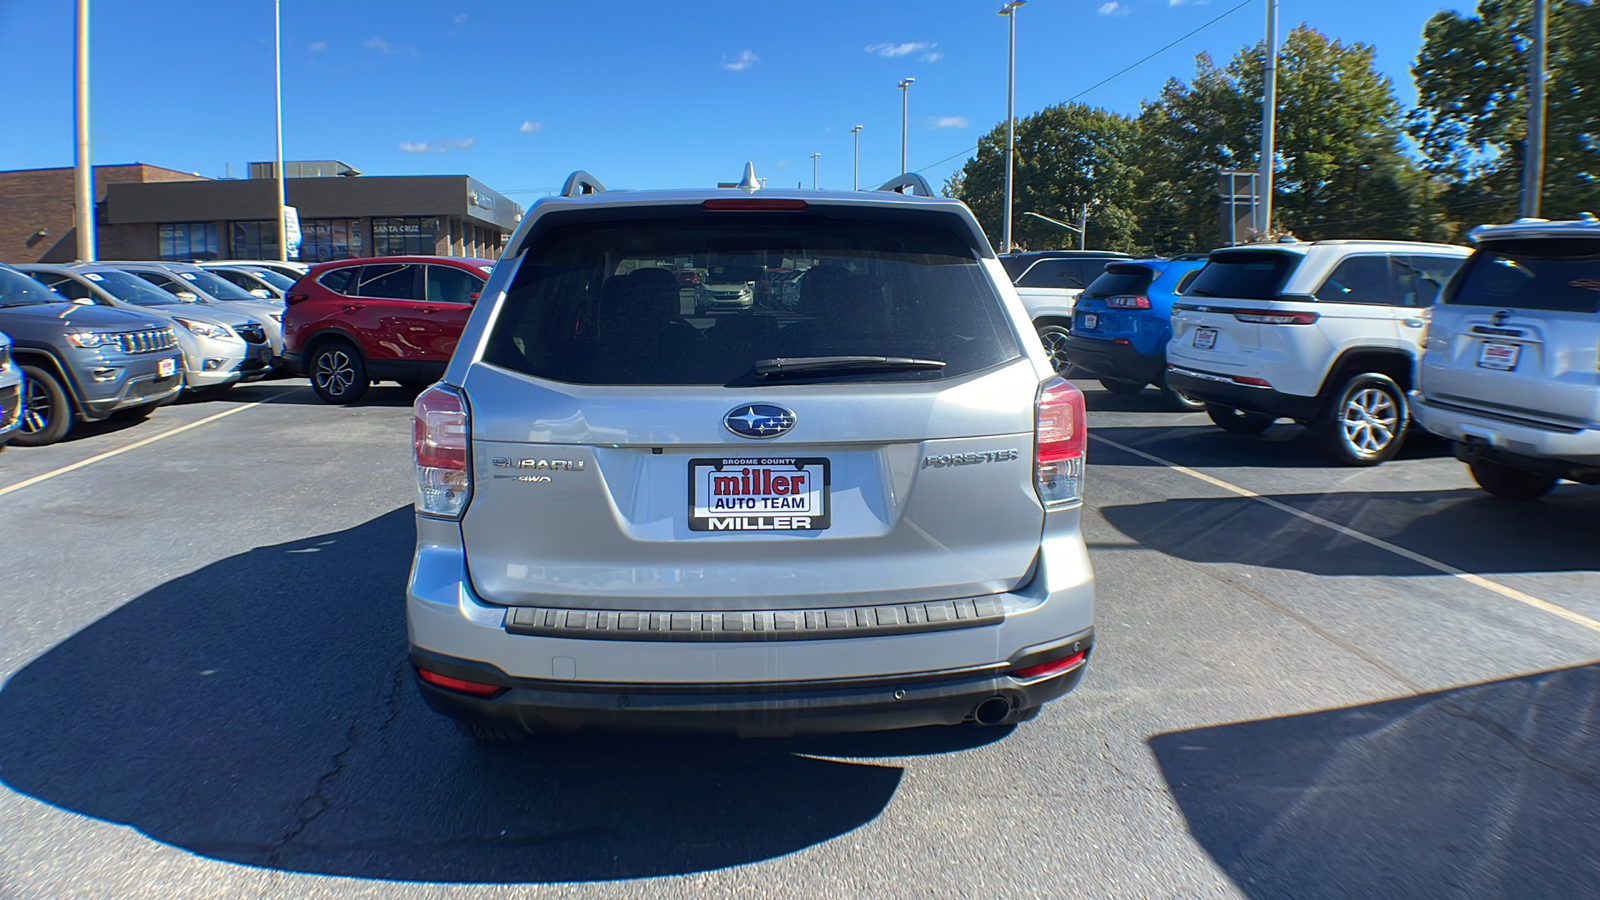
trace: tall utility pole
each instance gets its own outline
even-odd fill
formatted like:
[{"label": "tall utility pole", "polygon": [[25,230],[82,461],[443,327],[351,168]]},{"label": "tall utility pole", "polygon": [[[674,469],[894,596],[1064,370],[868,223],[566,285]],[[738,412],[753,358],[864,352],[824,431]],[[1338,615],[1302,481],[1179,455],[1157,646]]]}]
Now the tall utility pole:
[{"label": "tall utility pole", "polygon": [[899,82],[897,86],[902,92],[902,136],[900,161],[901,173],[904,174],[907,170],[908,87],[916,80],[912,78],[906,78]]},{"label": "tall utility pole", "polygon": [[77,0],[76,8],[75,79],[75,209],[74,216],[77,260],[91,262],[96,261],[96,243],[93,176],[90,152],[89,95],[89,0]]},{"label": "tall utility pole", "polygon": [[1278,0],[1267,0],[1266,46],[1264,80],[1263,119],[1260,166],[1260,196],[1258,208],[1258,239],[1266,239],[1271,229],[1275,151],[1275,135],[1277,104],[1278,34]]},{"label": "tall utility pole", "polygon": [[275,173],[277,205],[277,241],[280,261],[288,261],[287,233],[285,208],[286,202],[282,133],[281,75],[281,39],[280,0],[274,0],[274,57],[276,124],[276,149]]},{"label": "tall utility pole", "polygon": [[997,13],[1007,18],[1009,32],[1007,86],[1007,128],[1005,154],[1004,206],[1002,252],[1012,251],[1014,136],[1014,101],[1016,12],[1027,0],[1010,0]]},{"label": "tall utility pole", "polygon": [[820,157],[820,153],[813,153],[810,157],[813,161],[813,190],[818,190],[818,161]]},{"label": "tall utility pole", "polygon": [[858,125],[851,129],[854,139],[852,191],[859,191],[859,136],[864,126]]},{"label": "tall utility pole", "polygon": [[1545,92],[1548,64],[1548,28],[1549,0],[1534,0],[1533,34],[1528,77],[1528,106],[1523,183],[1520,216],[1534,219],[1540,217],[1545,156],[1546,132],[1546,97]]}]

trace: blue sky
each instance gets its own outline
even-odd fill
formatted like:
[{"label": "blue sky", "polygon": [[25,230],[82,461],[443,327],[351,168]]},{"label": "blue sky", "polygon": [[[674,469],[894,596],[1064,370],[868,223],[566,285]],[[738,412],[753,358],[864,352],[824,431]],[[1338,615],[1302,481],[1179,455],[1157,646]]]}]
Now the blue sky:
[{"label": "blue sky", "polygon": [[[737,179],[747,159],[772,183],[811,183],[813,153],[818,153],[822,187],[850,187],[852,126],[862,124],[861,183],[886,181],[899,169],[900,79],[911,76],[909,158],[935,185],[959,166],[979,136],[1005,117],[1006,26],[997,0],[768,3],[570,2],[283,0],[284,155],[290,159],[341,159],[369,174],[470,174],[526,205],[582,167],[613,188],[699,186]],[[272,0],[92,0],[92,113],[95,163],[145,162],[217,177],[273,155]],[[1019,12],[1016,110],[1020,116],[1068,98],[1235,6],[1240,0],[1033,0]],[[72,5],[68,0],[0,0],[0,53],[8,73],[0,92],[7,124],[0,146],[0,169],[72,165]],[[1403,103],[1415,99],[1408,71],[1426,19],[1441,8],[1469,10],[1472,3],[1431,0],[1281,0],[1283,30],[1303,21],[1342,41],[1373,44]],[[1250,3],[1166,53],[1081,98],[1130,115],[1170,77],[1188,78],[1198,51],[1224,60],[1264,33],[1265,0]]]}]

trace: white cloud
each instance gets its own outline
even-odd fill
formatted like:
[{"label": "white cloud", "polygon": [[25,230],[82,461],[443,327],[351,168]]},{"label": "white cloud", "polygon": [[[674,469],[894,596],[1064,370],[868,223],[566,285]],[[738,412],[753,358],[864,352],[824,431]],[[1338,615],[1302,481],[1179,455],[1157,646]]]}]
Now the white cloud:
[{"label": "white cloud", "polygon": [[441,148],[453,148],[463,150],[469,149],[477,142],[475,137],[460,139],[442,139],[437,142]]},{"label": "white cloud", "polygon": [[316,53],[325,50],[327,46],[327,42],[323,41],[319,41],[317,42],[313,42],[309,44],[309,52]]},{"label": "white cloud", "polygon": [[890,58],[903,56],[918,52],[935,50],[937,44],[925,42],[905,42],[903,43],[879,43],[865,46],[864,50],[869,53],[873,53],[883,57]]},{"label": "white cloud", "polygon": [[925,54],[921,58],[922,61],[929,63],[934,63],[939,61],[944,58],[944,53],[941,51],[935,50]]},{"label": "white cloud", "polygon": [[931,121],[932,127],[938,129],[964,129],[970,126],[970,122],[967,118],[959,116],[945,116],[941,117],[934,117]]},{"label": "white cloud", "polygon": [[530,120],[526,120],[519,126],[518,131],[521,133],[536,133],[544,129],[545,125],[541,122],[537,122]]},{"label": "white cloud", "polygon": [[399,144],[399,148],[402,152],[418,154],[427,153],[438,153],[445,152],[447,148],[433,146],[425,142],[403,142]]},{"label": "white cloud", "polygon": [[1129,12],[1129,8],[1116,0],[1111,0],[1098,8],[1098,13],[1102,15],[1111,16],[1126,16]]},{"label": "white cloud", "polygon": [[737,72],[744,71],[752,67],[759,58],[753,51],[746,49],[739,54],[736,58],[731,60],[724,56],[718,65],[727,70]]},{"label": "white cloud", "polygon": [[775,164],[774,168],[780,170],[786,167],[789,163],[789,159],[781,159]]},{"label": "white cloud", "polygon": [[382,37],[378,36],[363,41],[363,46],[369,49],[388,55],[395,52],[395,47]]},{"label": "white cloud", "polygon": [[452,23],[458,26],[463,24],[467,21],[469,17],[467,13],[457,13],[452,18]]}]

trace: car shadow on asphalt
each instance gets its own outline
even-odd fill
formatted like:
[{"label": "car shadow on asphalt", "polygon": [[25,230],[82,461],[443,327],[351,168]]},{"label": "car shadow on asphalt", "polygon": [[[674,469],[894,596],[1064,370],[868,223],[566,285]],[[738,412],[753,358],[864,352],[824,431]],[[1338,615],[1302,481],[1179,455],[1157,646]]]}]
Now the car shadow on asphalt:
[{"label": "car shadow on asphalt", "polygon": [[554,737],[503,750],[478,746],[424,706],[411,680],[401,599],[414,541],[413,515],[407,506],[345,531],[250,550],[169,581],[131,600],[27,664],[0,689],[0,775],[8,787],[56,807],[137,829],[155,840],[219,860],[299,872],[380,879],[476,883],[611,880],[691,873],[771,859],[838,837],[873,821],[895,795],[903,773],[891,758],[970,749],[1004,738],[1010,729],[941,728],[882,735],[759,740],[621,735]]},{"label": "car shadow on asphalt", "polygon": [[[1217,428],[1207,418],[1179,417],[1175,414],[1171,425],[1114,426],[1090,425],[1089,434],[1109,439],[1184,466],[1210,468],[1322,469],[1354,471],[1340,465],[1309,430],[1285,419],[1258,435],[1236,435]],[[1445,458],[1452,457],[1450,442],[1416,428],[1409,431],[1394,461]],[[1158,463],[1105,444],[1090,441],[1090,463],[1124,466],[1154,466]]]},{"label": "car shadow on asphalt", "polygon": [[1592,664],[1395,700],[1308,714],[1159,734],[1148,742],[1192,835],[1246,896],[1254,898],[1347,898],[1593,897],[1600,882],[1600,665]]},{"label": "car shadow on asphalt", "polygon": [[[1600,514],[1600,488],[1563,484],[1545,499],[1525,504],[1502,500],[1473,489],[1265,495],[1267,499],[1344,526],[1467,571],[1481,573],[1554,572],[1585,571],[1594,568],[1593,523]],[[1339,535],[1249,497],[1176,498],[1098,509],[1106,521],[1129,538],[1165,554],[1194,562],[1235,564],[1291,570],[1326,576],[1399,576],[1438,575],[1438,570],[1352,538]]]},{"label": "car shadow on asphalt", "polygon": [[[234,388],[224,395],[226,399],[252,401],[276,397],[275,403],[289,405],[330,406],[325,401],[321,400],[304,379],[293,379],[281,381],[259,382]],[[375,383],[360,400],[343,406],[356,408],[367,407],[410,408],[424,387],[411,386],[392,383]]]}]

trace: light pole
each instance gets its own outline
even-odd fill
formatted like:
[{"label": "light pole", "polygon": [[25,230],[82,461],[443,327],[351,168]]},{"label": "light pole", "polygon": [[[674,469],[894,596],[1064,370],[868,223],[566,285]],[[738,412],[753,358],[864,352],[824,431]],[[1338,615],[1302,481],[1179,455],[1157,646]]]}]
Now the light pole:
[{"label": "light pole", "polygon": [[90,151],[89,108],[89,17],[88,0],[78,0],[76,7],[75,86],[75,224],[77,260],[91,262],[96,260],[96,245],[93,179]]},{"label": "light pole", "polygon": [[820,153],[813,153],[810,157],[813,161],[813,190],[818,190],[818,161],[820,157]]},{"label": "light pole", "polygon": [[1009,34],[1007,88],[1007,132],[1005,154],[1004,210],[1003,227],[1003,252],[1010,252],[1012,248],[1014,141],[1014,122],[1015,34],[1016,12],[1027,0],[1010,0],[997,13],[1007,18]]},{"label": "light pole", "polygon": [[1277,104],[1278,34],[1277,22],[1279,0],[1267,0],[1267,25],[1263,109],[1263,123],[1260,166],[1261,197],[1259,208],[1260,221],[1257,240],[1266,240],[1271,229],[1275,147],[1275,135]]},{"label": "light pole", "polygon": [[281,45],[280,0],[274,0],[274,64],[276,120],[276,149],[275,173],[277,205],[277,241],[280,261],[288,261],[285,206],[286,200],[282,137],[281,92]]},{"label": "light pole", "polygon": [[899,82],[897,86],[902,92],[902,134],[900,166],[903,174],[907,171],[907,160],[908,88],[916,80],[912,78],[906,78]]},{"label": "light pole", "polygon": [[1549,0],[1535,0],[1533,15],[1533,34],[1528,77],[1528,110],[1526,124],[1524,175],[1520,213],[1521,217],[1536,218],[1540,216],[1545,155],[1546,129],[1545,125],[1546,107],[1545,93],[1548,61],[1547,51]]},{"label": "light pole", "polygon": [[851,129],[854,139],[852,191],[859,191],[859,136],[864,126],[858,125]]}]

